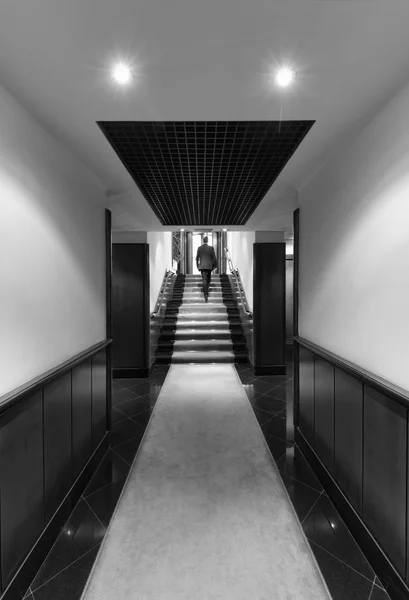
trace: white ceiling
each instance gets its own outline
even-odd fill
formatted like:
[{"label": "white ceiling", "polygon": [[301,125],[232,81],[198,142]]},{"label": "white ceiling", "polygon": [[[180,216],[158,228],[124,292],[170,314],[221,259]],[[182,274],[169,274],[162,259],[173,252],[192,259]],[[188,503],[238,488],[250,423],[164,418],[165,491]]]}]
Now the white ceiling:
[{"label": "white ceiling", "polygon": [[[392,0],[291,0],[279,2],[268,0],[2,0],[0,6],[0,82],[85,162],[105,184],[115,229],[159,230],[163,228],[98,127],[96,121],[131,120],[187,121],[228,120],[317,120],[315,124],[253,215],[244,229],[291,229],[292,211],[297,205],[297,190],[360,128],[409,80],[409,3]],[[109,81],[109,70],[115,58],[131,58],[139,74],[132,89],[116,89]],[[291,91],[281,92],[269,85],[269,70],[283,61],[297,69],[297,83]]]}]

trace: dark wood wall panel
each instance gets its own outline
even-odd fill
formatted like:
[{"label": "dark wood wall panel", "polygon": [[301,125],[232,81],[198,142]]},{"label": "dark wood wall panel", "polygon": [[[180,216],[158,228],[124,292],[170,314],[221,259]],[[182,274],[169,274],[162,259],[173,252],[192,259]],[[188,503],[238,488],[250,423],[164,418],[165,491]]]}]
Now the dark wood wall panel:
[{"label": "dark wood wall panel", "polygon": [[[294,412],[295,438],[346,524],[353,534],[392,599],[401,600],[409,596],[409,393],[401,388],[361,369],[311,342],[295,336],[294,341]],[[312,435],[315,430],[315,443]]]},{"label": "dark wood wall panel", "polygon": [[44,461],[45,483],[45,521],[49,521],[67,493],[72,483],[72,451],[71,392],[71,371],[44,387]]},{"label": "dark wood wall panel", "polygon": [[363,391],[361,382],[338,368],[335,368],[335,441],[334,470],[337,481],[358,514],[362,515],[362,471],[363,441],[362,437],[363,425]]},{"label": "dark wood wall panel", "polygon": [[253,292],[254,320],[255,368],[284,367],[286,362],[285,355],[286,333],[285,308],[286,303],[285,280],[286,265],[285,248],[285,243],[255,243],[253,256],[254,262]]},{"label": "dark wood wall panel", "polygon": [[148,244],[113,244],[112,251],[113,268],[112,283],[113,337],[113,369],[139,369],[148,368],[149,364],[149,279]]},{"label": "dark wood wall panel", "polygon": [[307,350],[301,347],[299,350],[299,391],[298,414],[298,420],[300,428],[303,432],[306,438],[314,448],[315,445],[315,426],[314,421],[315,417],[314,402],[314,355]]},{"label": "dark wood wall panel", "polygon": [[92,357],[92,449],[94,450],[102,440],[107,430],[107,401],[106,378],[106,351],[104,350]]},{"label": "dark wood wall panel", "polygon": [[365,384],[364,389],[364,430],[363,517],[371,531],[402,576],[405,576],[406,548],[406,509],[407,487],[407,410],[383,394]]},{"label": "dark wood wall panel", "polygon": [[334,366],[327,361],[317,356],[315,358],[315,450],[325,466],[332,472],[334,465]]},{"label": "dark wood wall panel", "polygon": [[74,479],[78,476],[82,469],[88,461],[91,455],[92,412],[91,395],[91,384],[92,380],[91,369],[91,357],[81,364],[74,368],[72,372],[72,427],[73,475]]},{"label": "dark wood wall panel", "polygon": [[1,566],[3,589],[8,583],[44,527],[43,447],[43,415],[42,394],[41,389],[1,416],[0,421],[0,457],[1,557]]}]

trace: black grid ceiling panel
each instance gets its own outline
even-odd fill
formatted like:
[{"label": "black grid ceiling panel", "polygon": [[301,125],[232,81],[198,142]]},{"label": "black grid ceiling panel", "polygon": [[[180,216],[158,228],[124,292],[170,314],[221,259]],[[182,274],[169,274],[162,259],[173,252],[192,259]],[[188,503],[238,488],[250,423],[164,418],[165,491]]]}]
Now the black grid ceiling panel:
[{"label": "black grid ceiling panel", "polygon": [[315,121],[281,121],[167,122],[103,122],[97,123],[162,224],[170,226],[185,225],[245,225],[252,214],[313,125]]}]

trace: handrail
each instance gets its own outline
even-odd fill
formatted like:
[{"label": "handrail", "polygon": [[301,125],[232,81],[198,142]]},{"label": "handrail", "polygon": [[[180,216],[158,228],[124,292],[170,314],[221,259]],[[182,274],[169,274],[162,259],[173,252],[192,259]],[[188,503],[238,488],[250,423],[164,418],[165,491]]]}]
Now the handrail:
[{"label": "handrail", "polygon": [[239,291],[242,301],[244,310],[249,316],[253,316],[252,312],[249,308],[248,304],[240,277],[239,270],[234,268],[232,260],[227,246],[223,249],[225,250],[227,259],[231,273],[235,276],[238,286]]},{"label": "handrail", "polygon": [[172,269],[166,269],[165,274],[165,279],[162,285],[156,305],[156,310],[155,311],[151,313],[151,318],[153,318],[157,316],[160,312],[162,306],[164,293],[167,285],[168,280],[171,275],[175,275],[177,273]]}]

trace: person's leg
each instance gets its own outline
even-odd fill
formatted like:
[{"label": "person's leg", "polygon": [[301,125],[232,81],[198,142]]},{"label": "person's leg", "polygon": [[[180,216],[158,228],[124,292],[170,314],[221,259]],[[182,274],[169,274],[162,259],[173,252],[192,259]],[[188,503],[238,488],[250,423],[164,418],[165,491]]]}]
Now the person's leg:
[{"label": "person's leg", "polygon": [[206,271],[204,270],[199,271],[201,272],[203,287],[203,292],[205,296],[206,294]]},{"label": "person's leg", "polygon": [[210,270],[207,270],[206,276],[207,274],[206,281],[206,297],[208,297],[209,293],[210,280],[211,272]]}]

